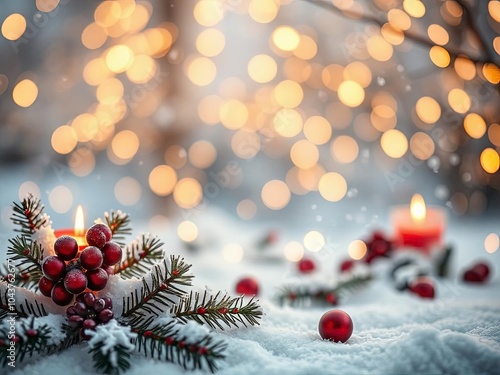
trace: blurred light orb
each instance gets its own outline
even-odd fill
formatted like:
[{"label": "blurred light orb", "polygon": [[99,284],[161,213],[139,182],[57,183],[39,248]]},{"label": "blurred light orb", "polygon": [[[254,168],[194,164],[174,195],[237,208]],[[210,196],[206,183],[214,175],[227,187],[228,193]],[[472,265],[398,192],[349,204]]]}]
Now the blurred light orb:
[{"label": "blurred light orb", "polygon": [[274,91],[274,96],[277,103],[283,107],[288,108],[294,108],[300,105],[303,99],[304,95],[303,90],[300,84],[294,81],[290,80],[285,80],[280,82],[275,86]]},{"label": "blurred light orb", "polygon": [[248,12],[251,18],[255,21],[262,24],[269,23],[275,19],[279,11],[280,3],[276,1],[262,0],[250,0],[250,3],[248,5]]},{"label": "blurred light orb", "polygon": [[275,210],[279,210],[285,207],[289,202],[291,197],[291,193],[289,188],[287,184],[280,180],[271,180],[266,183],[263,187],[261,193],[261,198],[264,204],[270,209]]},{"label": "blurred light orb", "polygon": [[196,42],[196,48],[199,53],[207,57],[213,57],[218,55],[224,50],[225,44],[225,37],[223,33],[219,30],[214,28],[204,29],[197,37]]},{"label": "blurred light orb", "polygon": [[265,54],[259,54],[252,57],[249,62],[247,68],[248,73],[251,79],[258,83],[266,83],[272,81],[275,77],[277,73],[277,64],[275,60],[270,56]]},{"label": "blurred light orb", "polygon": [[217,67],[213,61],[206,57],[197,57],[190,61],[187,66],[187,75],[191,82],[198,86],[206,86],[213,82],[217,74]]},{"label": "blurred light orb", "polygon": [[255,216],[257,211],[257,207],[253,200],[249,199],[244,199],[238,203],[236,210],[239,217],[244,220],[249,220],[251,219]]},{"label": "blurred light orb", "polygon": [[109,78],[113,73],[107,68],[104,58],[97,58],[89,61],[85,66],[83,70],[83,75],[84,81],[88,84],[92,86],[96,86],[103,82],[105,79]]},{"label": "blurred light orb", "polygon": [[316,43],[312,37],[305,35],[300,35],[300,40],[298,46],[293,50],[293,54],[299,58],[303,60],[310,60],[316,55],[317,51],[317,47]]},{"label": "blurred light orb", "polygon": [[305,248],[310,251],[313,252],[317,252],[321,250],[324,246],[325,245],[325,241],[324,236],[319,232],[314,230],[307,232],[303,239],[303,243]]},{"label": "blurred light orb", "polygon": [[359,148],[357,143],[355,139],[349,136],[343,135],[335,138],[330,147],[330,152],[335,161],[342,164],[347,164],[353,162],[357,157],[359,152]]},{"label": "blurred light orb", "polygon": [[302,130],[303,124],[303,120],[301,114],[297,110],[290,108],[283,108],[276,113],[273,118],[273,126],[277,133],[282,136],[288,138],[294,137],[299,134]]},{"label": "blurred light orb", "polygon": [[219,23],[223,19],[224,15],[224,5],[222,2],[210,0],[201,0],[196,3],[193,11],[194,17],[197,22],[202,26],[211,27]]},{"label": "blurred light orb", "polygon": [[180,169],[186,164],[187,158],[187,152],[183,146],[177,145],[169,146],[165,152],[165,159],[166,163],[176,169]]},{"label": "blurred light orb", "polygon": [[367,246],[363,241],[359,240],[354,240],[349,244],[348,249],[348,253],[351,258],[355,260],[359,260],[363,258],[365,255],[367,251]]},{"label": "blurred light orb", "polygon": [[380,143],[383,150],[389,157],[394,158],[399,158],[403,156],[407,152],[408,146],[408,141],[405,135],[400,131],[396,129],[392,129],[385,132],[380,139]]},{"label": "blurred light orb", "polygon": [[290,26],[278,26],[273,32],[272,36],[272,40],[275,46],[280,49],[284,51],[292,51],[297,48],[300,42],[300,36],[296,29]]},{"label": "blurred light orb", "polygon": [[319,182],[321,178],[325,173],[324,169],[321,165],[317,164],[310,168],[306,169],[299,168],[297,172],[297,178],[299,183],[301,187],[308,191],[317,191],[318,189]]},{"label": "blurred light orb", "polygon": [[247,106],[242,102],[238,100],[234,99],[229,99],[220,106],[219,113],[220,120],[223,126],[230,130],[234,130],[242,128],[247,122],[249,114]]},{"label": "blurred light orb", "polygon": [[220,108],[224,100],[220,97],[216,95],[209,95],[204,97],[199,101],[197,109],[198,110],[198,114],[200,118],[205,124],[210,125],[217,125],[220,121],[220,115],[219,117]]},{"label": "blurred light orb", "polygon": [[196,225],[191,221],[184,221],[180,223],[179,224],[177,228],[177,233],[180,239],[185,242],[193,242],[198,236],[198,229]]},{"label": "blurred light orb", "polygon": [[426,133],[422,132],[416,132],[410,139],[410,149],[412,153],[417,159],[422,160],[427,160],[433,155],[435,150],[435,146],[434,142],[430,136]]},{"label": "blurred light orb", "polygon": [[2,34],[7,40],[14,41],[18,39],[22,36],[26,29],[27,25],[26,20],[23,15],[17,13],[13,13],[5,18],[2,24],[1,30]]},{"label": "blurred light orb", "polygon": [[465,91],[461,89],[455,88],[450,91],[448,95],[448,102],[451,108],[456,112],[461,114],[465,113],[469,110],[471,105],[471,101],[469,95]]},{"label": "blurred light orb", "polygon": [[148,180],[150,188],[156,195],[161,196],[167,196],[171,194],[177,182],[177,173],[171,166],[167,165],[158,165],[150,172]]},{"label": "blurred light orb", "polygon": [[418,118],[422,121],[427,124],[432,124],[436,123],[439,119],[441,115],[441,109],[439,104],[434,98],[427,96],[419,98],[416,104],[415,108]]},{"label": "blurred light orb", "polygon": [[378,35],[373,35],[368,39],[367,44],[367,49],[370,56],[375,60],[383,62],[390,60],[393,54],[393,48],[391,44],[385,40],[382,36]]},{"label": "blurred light orb", "polygon": [[365,95],[364,89],[358,82],[351,80],[344,80],[338,87],[338,96],[341,102],[345,105],[351,107],[356,107],[360,105],[364,101]]},{"label": "blurred light orb", "polygon": [[30,106],[34,103],[37,98],[38,94],[38,88],[36,84],[32,80],[28,79],[24,79],[16,84],[13,90],[12,95],[14,101],[17,105],[21,107],[26,108]]},{"label": "blurred light orb", "polygon": [[475,113],[470,113],[465,116],[463,124],[465,130],[470,137],[475,139],[479,139],[483,137],[487,130],[485,121],[479,114]]},{"label": "blurred light orb", "polygon": [[226,262],[234,264],[238,263],[243,259],[244,251],[242,246],[238,244],[234,243],[229,243],[223,247],[223,257]]},{"label": "blurred light orb", "polygon": [[114,190],[114,194],[118,202],[123,205],[130,206],[134,205],[139,202],[142,194],[142,189],[141,185],[135,178],[129,177],[122,177],[115,185]]},{"label": "blurred light orb", "polygon": [[426,11],[425,5],[419,0],[404,0],[403,3],[403,9],[411,16],[415,18],[420,18],[424,16]]},{"label": "blurred light orb", "polygon": [[20,201],[22,201],[28,194],[32,194],[33,196],[37,198],[41,198],[41,194],[40,189],[36,183],[32,181],[24,181],[20,186],[18,192],[18,196]]},{"label": "blurred light orb", "polygon": [[122,44],[118,44],[110,48],[105,55],[105,59],[106,65],[112,72],[117,73],[121,73],[125,71],[129,68],[133,61],[134,55],[132,50],[127,46]]},{"label": "blurred light orb", "polygon": [[119,159],[128,160],[135,156],[139,148],[140,142],[138,136],[133,131],[129,130],[123,130],[114,136],[111,142],[111,147],[113,152]]},{"label": "blurred light orb", "polygon": [[340,201],[344,197],[347,192],[347,185],[346,181],[343,176],[338,173],[334,172],[329,172],[322,176],[319,182],[318,189],[322,197],[326,200],[330,202],[335,202]]},{"label": "blurred light orb", "polygon": [[493,124],[491,124],[488,129],[488,137],[491,143],[498,147],[500,147],[500,125],[495,123]]},{"label": "blurred light orb", "polygon": [[305,136],[307,140],[316,145],[321,145],[327,143],[330,139],[332,135],[332,128],[328,120],[321,116],[311,116],[305,121],[303,130]]},{"label": "blurred light orb", "polygon": [[195,167],[201,169],[205,169],[211,166],[215,162],[217,155],[216,149],[212,143],[204,140],[194,142],[189,148],[188,153],[188,158],[190,163]]},{"label": "blurred light orb", "polygon": [[109,78],[98,85],[96,92],[96,97],[99,102],[106,105],[111,105],[118,102],[122,97],[124,92],[124,88],[122,83],[119,79],[115,78]]},{"label": "blurred light orb", "polygon": [[449,41],[449,35],[447,31],[441,26],[437,24],[432,24],[427,28],[427,33],[432,42],[436,44],[441,46],[446,45]]},{"label": "blurred light orb", "polygon": [[286,259],[287,260],[291,262],[297,262],[301,260],[303,258],[304,254],[304,248],[302,244],[300,242],[296,241],[290,241],[285,245],[284,250],[284,255]]},{"label": "blurred light orb", "polygon": [[491,254],[497,251],[500,245],[500,239],[497,233],[491,233],[486,236],[484,243],[485,251]]},{"label": "blurred light orb", "polygon": [[475,64],[471,60],[464,56],[459,56],[455,59],[454,64],[454,68],[456,72],[459,77],[465,80],[472,80],[476,75],[476,68]]},{"label": "blurred light orb", "polygon": [[55,151],[60,154],[67,154],[74,150],[78,142],[77,137],[76,131],[72,127],[67,125],[64,125],[57,128],[53,133],[51,137],[51,145],[54,150]]},{"label": "blurred light orb", "polygon": [[497,172],[499,170],[500,166],[500,157],[498,153],[495,149],[491,148],[487,148],[481,152],[480,158],[480,162],[483,169],[488,173],[493,174]]},{"label": "blurred light orb", "polygon": [[202,201],[203,197],[203,192],[202,188],[200,184],[196,179],[192,178],[184,178],[178,181],[174,189],[173,194],[174,200],[179,207],[187,209],[194,208]]},{"label": "blurred light orb", "polygon": [[68,212],[73,204],[73,195],[70,189],[63,185],[58,185],[52,189],[49,193],[49,203],[53,211],[60,214]]},{"label": "blurred light orb", "polygon": [[133,60],[131,64],[126,71],[127,78],[132,82],[137,84],[146,83],[150,81],[155,75],[157,71],[157,67],[156,63],[154,59],[147,55],[136,55]]},{"label": "blurred light orb", "polygon": [[90,23],[83,31],[81,37],[82,44],[88,49],[93,50],[97,49],[103,46],[106,41],[108,36],[105,31],[102,27],[95,23]]},{"label": "blurred light orb", "polygon": [[91,149],[84,147],[80,147],[71,154],[68,160],[68,165],[72,173],[76,176],[83,177],[88,175],[94,170],[96,162],[95,157]]},{"label": "blurred light orb", "polygon": [[364,89],[370,85],[372,79],[372,75],[371,71],[368,66],[361,62],[356,61],[347,65],[343,70],[343,76],[344,80],[351,80],[356,82],[360,84]]},{"label": "blurred light orb", "polygon": [[241,158],[246,160],[251,159],[257,155],[261,148],[261,140],[258,134],[251,132],[246,131],[242,129],[235,132],[231,139],[231,148],[235,155]]},{"label": "blurred light orb", "polygon": [[487,81],[493,84],[497,84],[500,83],[500,67],[494,64],[490,63],[487,63],[483,65],[482,72]]},{"label": "blurred light orb", "polygon": [[59,5],[60,1],[61,0],[36,0],[35,4],[37,9],[41,12],[43,12],[47,13],[52,11]]},{"label": "blurred light orb", "polygon": [[437,66],[441,68],[445,68],[446,67],[450,64],[451,58],[449,52],[444,48],[440,46],[432,46],[429,52],[430,60]]},{"label": "blurred light orb", "polygon": [[319,156],[319,152],[317,146],[307,140],[303,139],[298,141],[293,144],[290,150],[290,157],[294,165],[300,168],[304,169],[308,169],[314,166],[318,162]]}]

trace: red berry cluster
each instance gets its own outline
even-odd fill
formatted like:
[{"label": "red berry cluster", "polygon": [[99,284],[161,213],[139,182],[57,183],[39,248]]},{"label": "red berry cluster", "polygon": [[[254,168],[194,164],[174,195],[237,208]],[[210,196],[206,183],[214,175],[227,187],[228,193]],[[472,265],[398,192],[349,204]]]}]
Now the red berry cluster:
[{"label": "red berry cluster", "polygon": [[381,257],[389,257],[393,249],[393,245],[391,241],[386,238],[383,233],[379,232],[374,232],[370,240],[366,241],[367,249],[366,255],[363,259],[366,263],[370,264],[374,259]]},{"label": "red berry cluster", "polygon": [[49,256],[44,259],[42,266],[43,277],[39,280],[39,289],[42,294],[51,298],[57,304],[61,306],[68,305],[73,299],[73,295],[83,293],[87,288],[94,291],[101,290],[106,286],[109,274],[113,274],[113,266],[121,260],[122,250],[119,245],[111,241],[112,233],[108,226],[104,224],[95,224],[86,232],[86,239],[88,246],[78,255],[78,242],[71,236],[61,236],[54,242],[54,250],[57,256]]},{"label": "red berry cluster", "polygon": [[480,262],[475,264],[464,272],[462,277],[465,282],[479,283],[483,283],[487,281],[490,273],[489,265],[483,262]]},{"label": "red berry cluster", "polygon": [[80,328],[80,337],[85,340],[91,339],[89,335],[85,334],[85,329],[94,330],[97,325],[109,322],[114,316],[112,310],[112,301],[109,297],[97,298],[91,291],[77,295],[75,304],[66,310],[67,319],[71,327],[75,328]]}]

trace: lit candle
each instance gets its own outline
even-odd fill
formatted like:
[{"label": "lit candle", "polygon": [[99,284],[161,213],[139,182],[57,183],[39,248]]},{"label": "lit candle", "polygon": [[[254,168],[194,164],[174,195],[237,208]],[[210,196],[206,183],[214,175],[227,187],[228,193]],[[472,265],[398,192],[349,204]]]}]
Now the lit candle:
[{"label": "lit candle", "polygon": [[66,229],[56,229],[54,232],[56,237],[58,238],[64,235],[68,235],[74,238],[78,242],[80,252],[83,249],[88,246],[85,239],[85,230],[83,209],[81,205],[79,205],[76,212],[74,229],[64,228]]},{"label": "lit candle", "polygon": [[446,224],[446,213],[444,208],[440,207],[426,207],[423,197],[419,194],[415,194],[412,198],[410,206],[407,205],[395,207],[392,212],[391,219],[393,227],[395,231],[395,242],[401,247],[411,247],[419,249],[424,252],[429,253],[433,247],[442,245],[442,239]]}]

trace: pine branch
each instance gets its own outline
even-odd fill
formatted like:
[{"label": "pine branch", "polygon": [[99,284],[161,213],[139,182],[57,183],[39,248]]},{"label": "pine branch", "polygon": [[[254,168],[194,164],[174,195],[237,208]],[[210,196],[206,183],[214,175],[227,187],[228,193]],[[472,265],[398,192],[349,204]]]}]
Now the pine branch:
[{"label": "pine branch", "polygon": [[176,363],[189,370],[202,369],[208,367],[212,373],[217,370],[216,361],[224,358],[224,352],[227,346],[223,341],[214,339],[209,333],[200,339],[193,340],[193,338],[183,334],[180,323],[173,321],[165,325],[156,325],[151,328],[145,328],[133,329],[138,335],[136,342],[136,347],[139,352],[149,357]]},{"label": "pine branch", "polygon": [[142,277],[142,287],[134,290],[129,296],[123,298],[123,311],[122,316],[128,319],[130,324],[134,326],[143,324],[169,309],[185,292],[181,287],[191,285],[192,275],[187,275],[191,265],[186,263],[178,256],[170,256],[170,262],[164,260],[154,266],[150,273]]},{"label": "pine branch", "polygon": [[15,314],[18,317],[24,317],[33,316],[37,317],[46,316],[47,312],[44,305],[35,299],[34,302],[29,302],[26,297],[19,305],[19,299],[21,298],[17,293],[17,287],[0,281],[0,321],[3,321],[7,316]]},{"label": "pine branch", "polygon": [[125,240],[126,236],[131,234],[132,230],[130,226],[130,220],[129,215],[118,210],[119,211],[111,211],[111,213],[105,212],[104,215],[106,223],[112,232],[112,236],[113,240],[123,247],[126,245]]},{"label": "pine branch", "polygon": [[[118,345],[115,352],[111,353],[112,352],[103,353],[99,347],[95,347],[89,350],[89,353],[92,354],[92,358],[94,363],[94,367],[99,373],[110,374],[118,374],[122,371],[127,371],[130,367],[130,355],[129,351],[124,346]],[[116,367],[112,365],[111,356],[116,354],[117,358],[117,365]]]},{"label": "pine branch", "polygon": [[38,290],[38,284],[39,278],[35,273],[35,275],[28,273],[22,273],[19,267],[9,263],[6,265],[0,265],[0,281],[4,281],[14,285],[18,287],[22,287],[28,289],[33,289]]},{"label": "pine branch", "polygon": [[258,319],[262,317],[262,310],[256,301],[252,298],[248,303],[244,304],[244,296],[233,298],[226,294],[219,292],[214,296],[209,296],[205,290],[202,299],[200,294],[191,292],[187,297],[183,298],[178,305],[172,307],[170,313],[184,322],[192,320],[200,324],[206,324],[213,328],[217,327],[223,330],[222,322],[229,327],[238,327],[240,322],[243,326],[252,325],[259,325]]},{"label": "pine branch", "polygon": [[46,348],[46,354],[52,354],[61,352],[80,342],[79,329],[75,329],[64,323],[63,328],[66,334],[66,337],[60,343],[51,345]]},{"label": "pine branch", "polygon": [[2,358],[2,364],[5,368],[9,362],[9,354],[10,342],[15,342],[15,354],[14,359],[10,358],[11,361],[16,362],[22,362],[26,356],[32,357],[35,354],[44,353],[49,345],[48,343],[52,335],[52,328],[45,324],[35,327],[35,317],[21,321],[13,335],[7,331],[0,333],[0,355]]},{"label": "pine branch", "polygon": [[143,234],[138,238],[129,246],[127,246],[125,251],[126,255],[124,260],[117,264],[114,269],[114,273],[126,278],[139,277],[145,275],[158,260],[164,258],[164,253],[162,248],[163,244],[158,237],[153,237],[148,234]]},{"label": "pine branch", "polygon": [[43,215],[44,206],[41,202],[40,198],[35,198],[31,193],[19,203],[13,202],[13,213],[11,217],[12,222],[19,227],[14,231],[29,235],[30,235],[36,232],[40,228],[45,225],[47,221],[47,217]]},{"label": "pine branch", "polygon": [[320,305],[337,305],[340,300],[345,296],[354,292],[366,286],[372,278],[371,275],[359,275],[353,276],[350,279],[339,282],[336,286],[319,288],[308,285],[292,286],[287,286],[283,287],[276,297],[277,302],[281,305],[301,306]]},{"label": "pine branch", "polygon": [[17,264],[17,269],[21,278],[29,278],[32,283],[37,283],[43,275],[41,268],[41,264],[43,257],[44,250],[39,243],[30,239],[27,236],[23,235],[8,240],[10,244],[7,251],[9,261],[15,261]]}]

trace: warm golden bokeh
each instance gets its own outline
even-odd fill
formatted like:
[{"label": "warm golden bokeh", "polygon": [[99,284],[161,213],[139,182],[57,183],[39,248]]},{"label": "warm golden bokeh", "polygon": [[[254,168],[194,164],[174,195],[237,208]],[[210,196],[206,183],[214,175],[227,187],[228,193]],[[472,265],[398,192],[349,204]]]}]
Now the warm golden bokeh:
[{"label": "warm golden bokeh", "polygon": [[303,129],[304,135],[309,141],[317,145],[321,145],[327,143],[330,139],[332,135],[332,128],[328,120],[321,116],[311,116],[305,121]]},{"label": "warm golden bokeh", "polygon": [[280,82],[275,86],[274,91],[274,96],[277,103],[283,107],[288,108],[294,108],[300,105],[303,99],[304,95],[303,90],[300,84],[294,81],[290,80],[285,80]]},{"label": "warm golden bokeh", "polygon": [[359,148],[357,143],[355,139],[349,136],[345,135],[341,135],[333,140],[330,146],[330,152],[333,159],[339,163],[343,164],[347,164],[353,162],[357,157],[359,152]]},{"label": "warm golden bokeh", "polygon": [[334,172],[330,172],[323,175],[320,179],[318,189],[322,197],[326,200],[332,202],[336,202],[340,200],[344,197],[347,192],[347,185],[346,181],[343,176],[338,173]]},{"label": "warm golden bokeh", "polygon": [[488,129],[488,137],[491,143],[498,147],[500,147],[500,124],[494,123],[495,124],[491,124]]},{"label": "warm golden bokeh", "polygon": [[217,157],[217,150],[211,142],[204,140],[194,142],[189,148],[188,151],[188,158],[190,163],[195,167],[201,169],[205,169],[211,166],[215,161]]},{"label": "warm golden bokeh", "polygon": [[289,203],[291,196],[291,192],[286,183],[280,180],[271,180],[266,183],[263,187],[261,193],[261,198],[264,204],[269,208],[273,210],[279,210],[285,207]]},{"label": "warm golden bokeh", "polygon": [[441,108],[438,102],[432,97],[425,96],[418,99],[418,100],[415,106],[416,113],[420,120],[427,124],[432,124],[436,123],[439,119],[441,115]]},{"label": "warm golden bokeh", "polygon": [[363,258],[366,254],[367,250],[367,246],[363,241],[359,240],[354,240],[349,244],[348,249],[348,253],[351,258],[355,260],[359,260]]},{"label": "warm golden bokeh", "polygon": [[37,9],[42,12],[46,12],[47,13],[52,11],[59,5],[60,1],[61,0],[36,0],[35,4]]},{"label": "warm golden bokeh", "polygon": [[225,44],[225,37],[223,33],[219,30],[214,28],[208,28],[210,29],[203,30],[198,36],[196,40],[196,48],[199,53],[207,57],[213,57],[218,55],[224,50]]},{"label": "warm golden bokeh", "polygon": [[380,143],[383,150],[389,157],[394,158],[399,158],[403,156],[406,152],[408,148],[408,141],[405,135],[400,131],[396,129],[391,129],[384,133],[383,134],[380,140]]},{"label": "warm golden bokeh", "polygon": [[480,156],[480,162],[483,169],[488,173],[493,174],[497,172],[499,170],[500,166],[500,157],[498,153],[495,149],[491,148],[485,148],[487,149],[483,150]]},{"label": "warm golden bokeh", "polygon": [[239,217],[244,220],[249,220],[253,218],[256,214],[257,212],[257,207],[253,200],[248,199],[244,199],[238,203],[236,210]]},{"label": "warm golden bokeh", "polygon": [[301,260],[303,258],[304,254],[304,248],[302,244],[300,242],[296,241],[290,241],[285,245],[283,250],[285,258],[289,261],[292,262],[297,262]]},{"label": "warm golden bokeh", "polygon": [[427,33],[432,42],[436,44],[441,46],[446,45],[449,41],[449,36],[447,31],[441,26],[437,24],[432,24],[427,28]]},{"label": "warm golden bokeh", "polygon": [[455,112],[460,113],[465,113],[469,110],[471,105],[471,101],[469,95],[465,91],[461,89],[455,88],[450,91],[448,95],[448,102],[450,106]]},{"label": "warm golden bokeh", "polygon": [[434,153],[435,149],[435,145],[433,140],[427,133],[421,132],[417,132],[411,137],[409,142],[410,150],[414,156],[418,159],[422,160],[426,160],[430,158]]},{"label": "warm golden bokeh", "polygon": [[293,144],[290,150],[290,157],[294,165],[298,167],[303,169],[307,169],[313,167],[317,162],[319,158],[319,152],[317,146],[307,140],[302,139],[298,141]]},{"label": "warm golden bokeh", "polygon": [[255,55],[249,62],[247,70],[250,78],[256,82],[261,83],[266,83],[272,81],[275,77],[277,73],[277,65],[275,60],[271,56],[264,54]]},{"label": "warm golden bokeh", "polygon": [[188,209],[196,207],[202,201],[203,197],[203,192],[202,187],[198,181],[192,178],[184,178],[178,181],[174,189],[173,194],[174,200],[177,205],[182,208]]},{"label": "warm golden bokeh", "polygon": [[463,124],[465,130],[469,136],[475,139],[480,139],[485,134],[487,129],[485,120],[477,113],[470,113],[465,116]]},{"label": "warm golden bokeh", "polygon": [[312,230],[305,234],[303,241],[304,247],[308,250],[312,252],[319,252],[325,245],[325,240],[323,235],[318,231]]},{"label": "warm golden bokeh", "polygon": [[444,48],[439,46],[432,46],[429,52],[430,60],[437,66],[441,68],[445,68],[449,65],[451,60],[449,52]]},{"label": "warm golden bokeh", "polygon": [[303,125],[303,120],[301,114],[297,110],[289,108],[284,108],[277,112],[273,119],[273,126],[277,133],[282,136],[287,138],[291,138],[296,136],[302,131]]},{"label": "warm golden bokeh", "polygon": [[365,93],[363,88],[358,82],[351,80],[344,80],[338,87],[338,96],[341,102],[347,106],[351,107],[355,107],[359,106],[363,102],[365,97]]},{"label": "warm golden bokeh", "polygon": [[248,12],[250,17],[256,22],[264,24],[273,21],[276,17],[279,11],[280,3],[276,1],[262,0],[250,0],[250,3],[248,5]]},{"label": "warm golden bokeh", "polygon": [[213,82],[217,74],[217,68],[214,62],[208,58],[204,57],[196,57],[187,63],[186,70],[187,75],[191,82],[198,86],[206,86]]},{"label": "warm golden bokeh", "polygon": [[64,125],[57,128],[53,133],[51,139],[51,145],[54,150],[55,151],[60,154],[67,154],[73,151],[76,146],[78,142],[77,135],[75,131],[72,127],[67,125]]},{"label": "warm golden bokeh", "polygon": [[128,160],[134,157],[138,150],[140,142],[138,137],[134,131],[128,130],[123,130],[116,134],[113,138],[111,143],[111,147],[113,152],[119,159]]},{"label": "warm golden bokeh", "polygon": [[300,42],[300,36],[297,30],[290,26],[278,26],[273,32],[272,37],[272,41],[276,47],[284,51],[292,51],[297,48]]},{"label": "warm golden bokeh", "polygon": [[167,165],[158,165],[150,172],[148,180],[150,188],[156,195],[161,196],[166,196],[172,193],[177,181],[177,173],[171,166]]},{"label": "warm golden bokeh", "polygon": [[22,36],[26,29],[27,25],[26,20],[23,15],[18,13],[14,13],[5,18],[2,24],[1,30],[2,34],[5,38],[9,40],[14,41],[18,39]]},{"label": "warm golden bokeh", "polygon": [[220,122],[228,129],[235,130],[243,127],[246,123],[248,119],[248,110],[245,104],[238,100],[232,99],[226,101],[220,106],[219,113]]},{"label": "warm golden bokeh", "polygon": [[30,106],[34,103],[38,96],[38,88],[36,84],[32,80],[28,79],[24,79],[17,83],[13,90],[12,95],[14,101],[17,105],[21,107],[26,108]]},{"label": "warm golden bokeh", "polygon": [[177,233],[179,237],[182,241],[189,242],[193,242],[198,236],[198,229],[196,225],[191,221],[186,220],[180,223],[179,224],[177,228]]},{"label": "warm golden bokeh", "polygon": [[224,15],[224,11],[223,7],[218,5],[217,3],[212,0],[201,0],[196,3],[193,11],[194,17],[197,22],[201,25],[207,27],[215,26],[217,24],[223,19]]},{"label": "warm golden bokeh", "polygon": [[424,16],[426,11],[426,10],[425,6],[422,1],[418,0],[404,0],[403,3],[403,7],[406,12],[411,16],[415,18],[420,18]]}]

